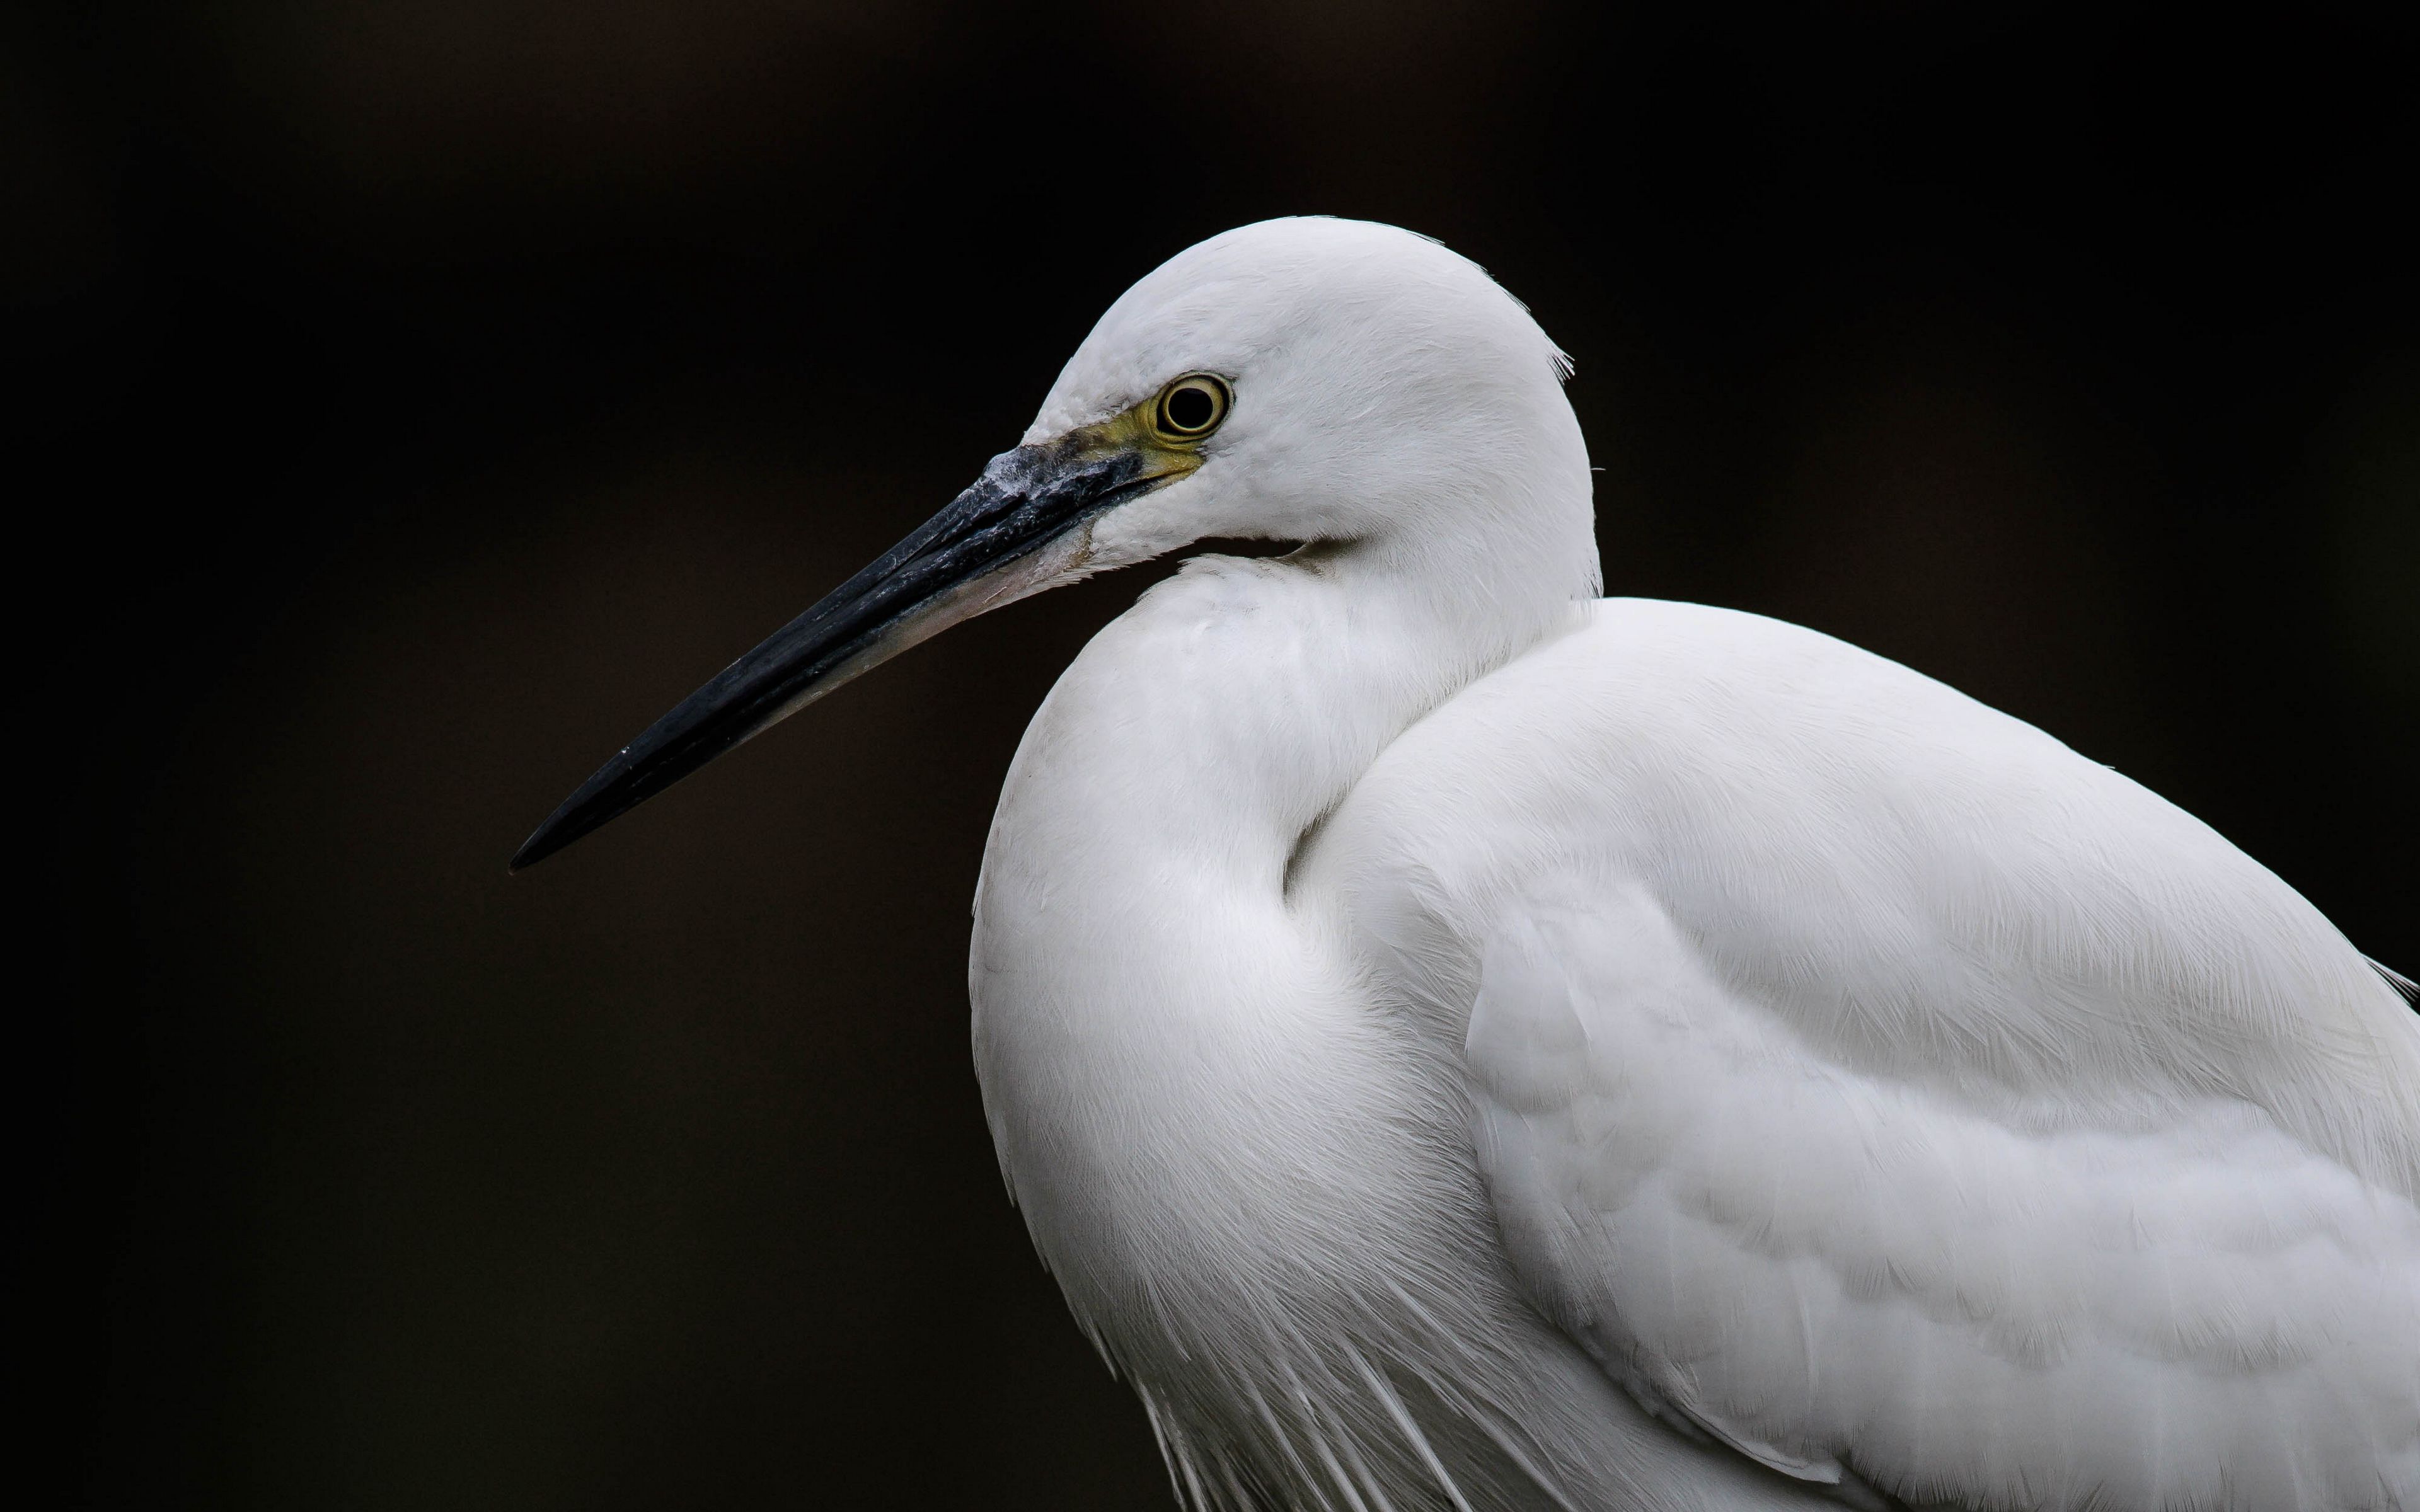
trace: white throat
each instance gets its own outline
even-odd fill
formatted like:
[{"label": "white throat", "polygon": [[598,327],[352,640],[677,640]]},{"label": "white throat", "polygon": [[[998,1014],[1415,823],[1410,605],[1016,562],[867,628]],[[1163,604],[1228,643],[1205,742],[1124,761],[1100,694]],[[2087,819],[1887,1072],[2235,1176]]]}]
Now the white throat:
[{"label": "white throat", "polygon": [[[1404,730],[1466,683],[1576,619],[1597,579],[1584,457],[1557,482],[1555,508],[1526,497],[1523,528],[1476,539],[1325,547],[1269,562],[1206,557],[1151,593],[1090,643],[1036,714],[1011,768],[986,849],[970,969],[978,1072],[1005,1176],[1078,1314],[1114,1354],[1136,1349],[1122,1320],[1169,1310],[1143,1291],[1212,1286],[1218,1278],[1164,1273],[1223,1232],[1252,1230],[1273,1251],[1289,1244],[1287,1207],[1262,1179],[1289,1161],[1288,1144],[1386,1138],[1422,1093],[1360,1039],[1369,1024],[1361,985],[1318,901],[1286,897],[1287,865],[1301,839]],[[1292,1209],[1295,1222],[1352,1199],[1328,1193]],[[1401,1163],[1377,1153],[1339,1168],[1384,1175]],[[1476,508],[1463,514],[1477,535],[1502,517]],[[1403,1196],[1367,1193],[1373,1211]],[[1317,1066],[1328,1084],[1298,1085]]]}]

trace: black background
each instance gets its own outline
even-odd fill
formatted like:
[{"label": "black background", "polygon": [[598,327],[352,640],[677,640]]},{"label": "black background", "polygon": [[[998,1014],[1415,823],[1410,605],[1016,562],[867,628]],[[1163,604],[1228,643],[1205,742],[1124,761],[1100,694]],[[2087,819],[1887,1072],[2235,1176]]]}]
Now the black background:
[{"label": "black background", "polygon": [[1610,591],[1707,600],[1800,619],[1943,676],[2172,795],[2283,873],[2377,956],[2420,967],[2409,875],[2420,644],[2420,351],[2409,243],[2415,39],[2340,12],[2241,22],[2124,7],[1357,5],[1001,6],[519,0],[226,0],[0,23],[11,216],[1,276],[17,337],[22,603],[20,743],[51,755],[36,789],[55,995],[19,1011],[37,1254],[54,1259],[34,1319],[68,1335],[45,1393],[85,1500],[123,1507],[1156,1506],[1166,1499],[1144,1422],[1081,1344],[999,1189],[965,1050],[965,915],[991,802],[1025,717],[1078,644],[1142,585],[1133,573],[1022,606],[917,651],[537,872],[507,880],[503,857],[616,744],[940,503],[1016,435],[1098,310],[1155,263],[1211,231],[1280,212],[1366,215],[1429,232],[1490,267],[1576,358]]}]

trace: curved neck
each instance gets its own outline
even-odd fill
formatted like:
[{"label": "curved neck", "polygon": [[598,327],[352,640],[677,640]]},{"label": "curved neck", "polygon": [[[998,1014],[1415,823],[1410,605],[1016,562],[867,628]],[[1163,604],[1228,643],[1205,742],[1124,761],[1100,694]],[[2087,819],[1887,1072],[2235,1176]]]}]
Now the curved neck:
[{"label": "curved neck", "polygon": [[1088,645],[1037,714],[1004,790],[992,844],[992,864],[1016,855],[1053,860],[1057,887],[1077,886],[1079,868],[1095,880],[1216,861],[1224,886],[1247,879],[1276,896],[1295,841],[1332,807],[1399,733],[1452,693],[1544,637],[1594,583],[1592,544],[1580,571],[1509,572],[1507,563],[1431,545],[1416,551],[1358,543],[1318,547],[1268,562],[1205,557],[1148,594]]},{"label": "curved neck", "polygon": [[[1037,713],[1011,767],[985,854],[970,967],[977,1068],[1001,1162],[1041,1250],[1098,1338],[1137,1340],[1132,1321],[1221,1280],[1187,1271],[1216,1244],[1188,1227],[1243,1209],[1281,1256],[1285,1226],[1307,1214],[1435,1212],[1439,1198],[1395,1188],[1425,1180],[1385,1145],[1433,1099],[1401,1059],[1369,1043],[1366,989],[1325,908],[1286,897],[1287,867],[1298,842],[1409,725],[1475,678],[1581,615],[1573,603],[1594,588],[1595,560],[1583,498],[1562,530],[1487,542],[1352,543],[1265,562],[1207,557],[1153,591],[1088,644]],[[1340,1149],[1378,1139],[1361,1157],[1322,1167],[1387,1190],[1272,1205],[1308,1148]]]}]

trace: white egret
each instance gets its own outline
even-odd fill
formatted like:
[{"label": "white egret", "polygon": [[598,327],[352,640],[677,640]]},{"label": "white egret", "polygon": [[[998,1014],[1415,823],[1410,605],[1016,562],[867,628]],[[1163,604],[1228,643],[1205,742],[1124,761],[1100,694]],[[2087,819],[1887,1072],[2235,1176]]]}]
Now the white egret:
[{"label": "white egret", "polygon": [[1601,598],[1589,465],[1558,351],[1523,308],[1469,261],[1399,229],[1307,218],[1243,227],[1182,253],[1118,300],[1074,355],[1023,440],[927,525],[709,684],[613,759],[530,840],[516,864],[541,858],[897,650],[992,606],[1218,536],[1305,542],[1274,560],[1201,557],[1097,635],[1033,717],[1001,795],[979,887],[970,976],[983,1097],[1007,1181],[1078,1319],[1149,1408],[1181,1502],[1196,1507],[1524,1508],[2420,1509],[2420,1019],[2313,905],[2191,816],[2035,730],[1906,669],[1804,628],[1714,608]]}]

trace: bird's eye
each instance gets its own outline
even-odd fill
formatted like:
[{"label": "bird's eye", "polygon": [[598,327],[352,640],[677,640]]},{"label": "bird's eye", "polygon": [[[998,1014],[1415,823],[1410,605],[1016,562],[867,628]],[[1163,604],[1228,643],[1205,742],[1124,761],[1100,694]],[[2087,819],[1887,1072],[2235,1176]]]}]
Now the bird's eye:
[{"label": "bird's eye", "polygon": [[1222,423],[1231,406],[1231,393],[1225,381],[1210,374],[1194,374],[1174,380],[1162,391],[1154,410],[1154,426],[1165,440],[1190,441],[1206,436]]}]

